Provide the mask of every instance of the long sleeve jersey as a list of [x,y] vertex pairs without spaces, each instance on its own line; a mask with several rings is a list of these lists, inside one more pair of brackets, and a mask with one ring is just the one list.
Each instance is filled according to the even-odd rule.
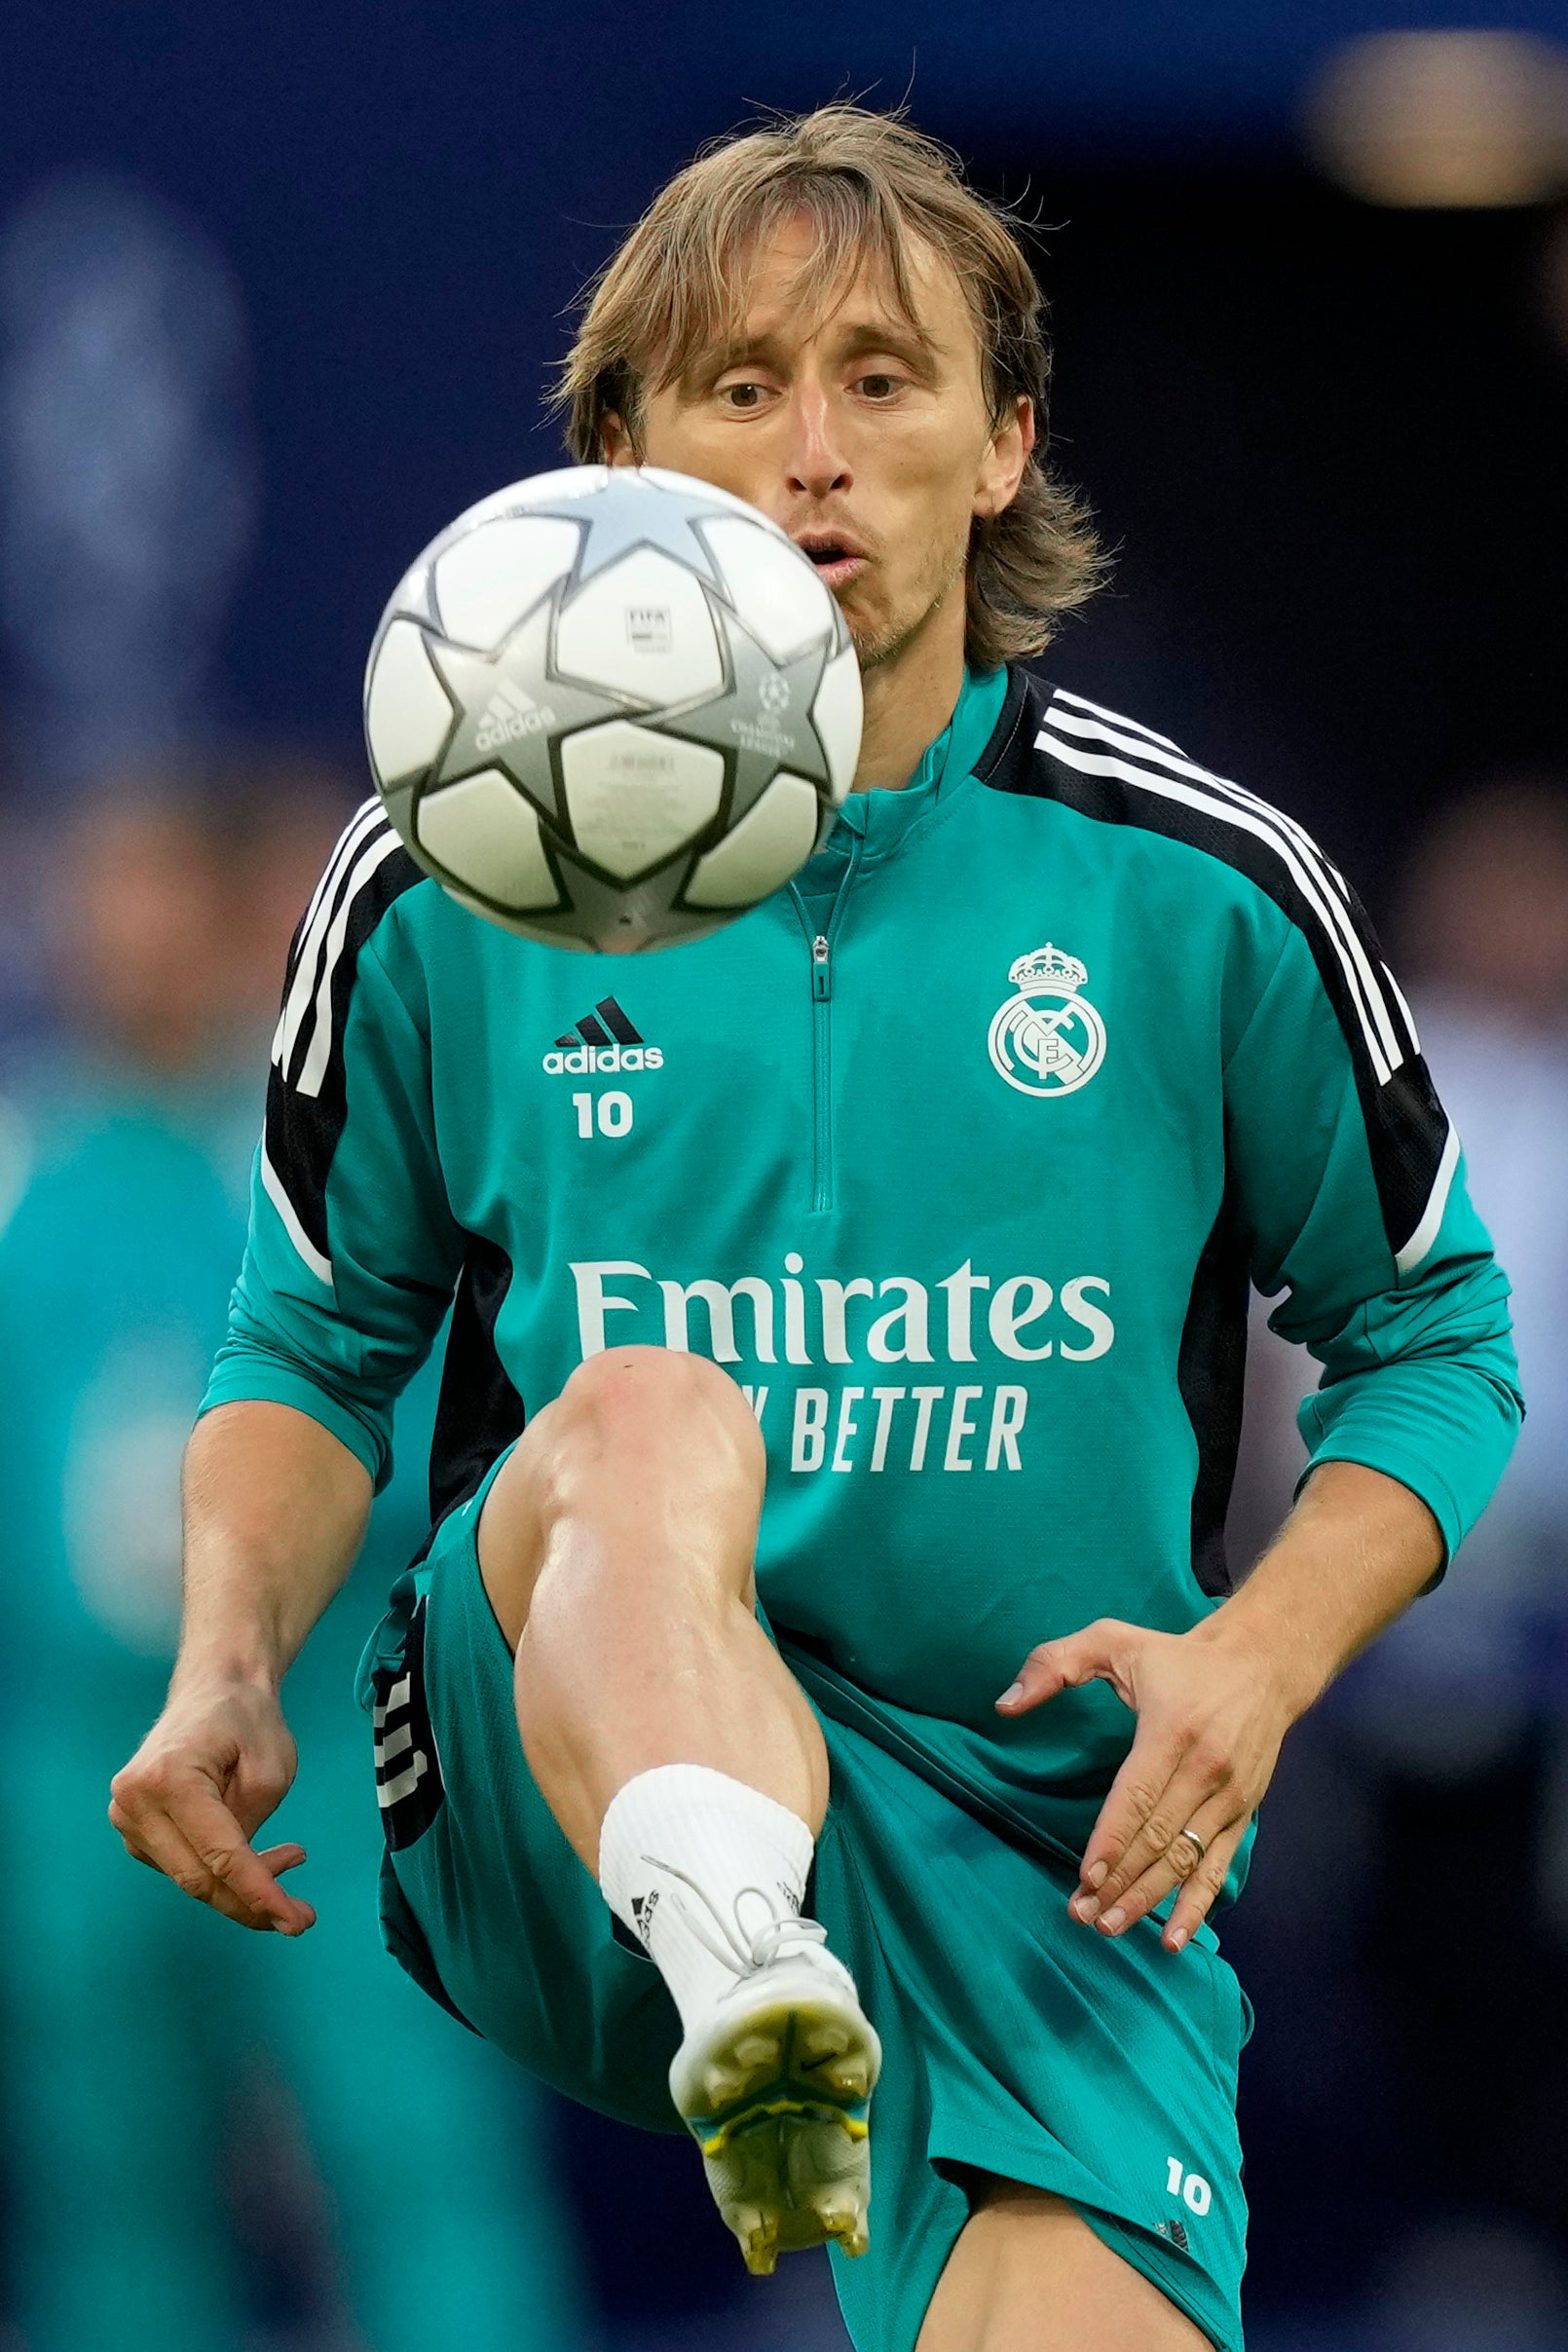
[[906,792],[855,795],[799,882],[703,942],[638,959],[563,953],[485,924],[420,873],[372,803],[349,827],[295,939],[277,1035],[247,1251],[206,1404],[270,1398],[316,1417],[384,1480],[393,1400],[453,1309],[430,1474],[432,1516],[449,1512],[580,1362],[607,1346],[649,1343],[709,1355],[744,1386],[769,1457],[757,1587],[779,1647],[823,1711],[859,1728],[1008,1834],[1075,1856],[1132,1736],[1133,1717],[1102,1684],[1008,1722],[992,1706],[1030,1646],[1105,1615],[1179,1632],[1230,1589],[1222,1532],[1239,1434],[1249,1283],[1278,1299],[1271,1321],[1324,1367],[1301,1420],[1311,1461],[1354,1460],[1399,1479],[1430,1505],[1450,1553],[1492,1491],[1520,1416],[1503,1277],[1465,1191],[1459,1146],[1433,1091],[1407,1010],[1342,876],[1293,820],[1195,765],[1164,736],[1016,670],[968,679],[952,723]]

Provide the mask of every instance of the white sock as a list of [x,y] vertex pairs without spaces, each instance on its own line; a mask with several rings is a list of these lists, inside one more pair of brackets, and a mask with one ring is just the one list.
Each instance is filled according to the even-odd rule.
[[721,1949],[729,1949],[728,1930],[741,1940],[769,1917],[799,1917],[814,1849],[814,1836],[805,1822],[775,1800],[726,1774],[698,1765],[674,1765],[644,1772],[622,1786],[612,1802],[602,1826],[599,1862],[600,1887],[613,1911],[638,1937],[661,1970],[689,2034],[722,1994],[734,1989],[743,1960],[723,1961],[691,1925],[694,1919]]

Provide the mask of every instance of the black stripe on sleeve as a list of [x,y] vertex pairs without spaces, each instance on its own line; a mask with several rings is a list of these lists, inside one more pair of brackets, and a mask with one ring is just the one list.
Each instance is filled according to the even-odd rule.
[[497,1322],[512,1280],[512,1262],[500,1246],[482,1237],[469,1235],[454,1302],[443,1365],[430,1456],[429,1488],[431,1519],[436,1523],[475,1492],[496,1457],[521,1434],[526,1418],[523,1400],[502,1362],[495,1337]]
[[1246,1244],[1228,1193],[1197,1261],[1177,1357],[1178,1388],[1194,1434],[1198,1456],[1191,1506],[1191,1555],[1193,1571],[1200,1587],[1211,1597],[1222,1598],[1233,1588],[1225,1546],[1225,1524],[1237,1463],[1243,1420],[1250,1282]]

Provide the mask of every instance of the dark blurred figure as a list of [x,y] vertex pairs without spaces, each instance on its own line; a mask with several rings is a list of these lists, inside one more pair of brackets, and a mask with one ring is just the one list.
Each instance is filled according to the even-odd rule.
[[431,1381],[417,1384],[398,1422],[403,1468],[378,1505],[364,1557],[289,1684],[302,1768],[278,1832],[310,1849],[301,1880],[319,1909],[319,1923],[298,1946],[241,1932],[130,1861],[104,1818],[108,1778],[159,1709],[178,1621],[178,1466],[238,1269],[267,1047],[287,937],[344,812],[340,780],[308,766],[258,761],[126,785],[80,813],[58,850],[55,983],[67,1040],[49,1063],[12,1075],[0,1160],[0,1357],[7,1384],[0,1433],[6,1639],[0,1661],[0,1853],[8,1912],[0,1945],[0,2129],[15,2226],[7,2266],[26,2352],[237,2352],[262,2318],[299,2339],[383,2352],[567,2352],[582,2339],[574,2239],[542,2142],[550,2112],[534,2088],[420,1996],[380,1949],[373,1897],[380,1848],[367,1726],[352,1699],[355,1652],[426,1526],[422,1477]]
[[[1568,2091],[1568,778],[1500,783],[1452,804],[1411,860],[1395,924],[1424,1050],[1465,1148],[1471,1187],[1510,1278],[1527,1423],[1498,1495],[1446,1579],[1355,1666],[1293,1736],[1268,1807],[1252,1884],[1227,1941],[1261,2011],[1250,2078],[1258,2294],[1287,2306],[1351,2294],[1369,2313],[1356,2352],[1562,2352],[1568,2345],[1568,2173],[1560,2155]],[[1316,1379],[1312,1363],[1260,1332],[1250,1394],[1247,1475],[1237,1516],[1250,1542],[1284,1509],[1303,1459],[1289,1410]]]

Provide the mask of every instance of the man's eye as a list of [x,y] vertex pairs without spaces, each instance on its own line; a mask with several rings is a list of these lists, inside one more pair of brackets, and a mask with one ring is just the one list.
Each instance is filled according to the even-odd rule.
[[858,380],[857,389],[867,397],[874,401],[884,401],[895,395],[901,387],[901,379],[889,373],[871,373]]
[[752,411],[760,404],[765,389],[756,383],[737,383],[722,387],[720,395],[722,400],[733,408],[745,411]]

